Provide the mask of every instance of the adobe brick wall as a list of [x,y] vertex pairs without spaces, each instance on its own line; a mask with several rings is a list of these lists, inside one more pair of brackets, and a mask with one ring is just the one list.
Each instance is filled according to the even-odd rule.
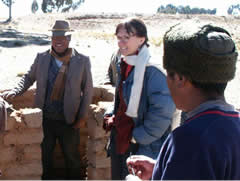
[[107,156],[105,148],[109,137],[109,133],[105,133],[102,127],[103,123],[103,116],[106,110],[113,105],[114,95],[114,88],[110,86],[102,86],[94,89],[93,104],[90,105],[89,114],[87,125],[88,132],[87,149],[87,158],[88,162],[87,173],[87,179],[92,180],[111,180],[111,169],[110,158]]
[[20,180],[25,179],[41,179],[42,168],[41,167],[41,153],[40,144],[43,137],[41,125],[42,121],[42,113],[40,109],[36,108],[26,108],[26,109],[18,111],[21,116],[16,116],[16,111],[8,115],[8,120],[6,130],[0,134],[0,150],[1,154],[0,161],[0,167],[2,171],[1,179],[16,179]]
[[[42,170],[41,163],[41,150],[40,146],[43,137],[42,126],[42,114],[41,110],[37,108],[33,108],[33,105],[35,89],[31,87],[26,93],[14,99],[11,103],[17,111],[8,114],[7,126],[5,131],[0,133],[0,151],[1,155],[0,160],[0,167],[2,171],[2,175],[0,179],[24,180],[26,179],[37,180],[41,179]],[[110,179],[110,160],[106,156],[105,147],[109,134],[106,134],[102,129],[103,115],[106,109],[112,104],[114,92],[114,88],[110,86],[99,86],[94,88],[94,96],[89,111],[89,116],[87,122],[83,124],[80,130],[80,139],[79,152],[81,156],[81,160],[82,168],[79,172],[80,178],[84,179],[99,180],[106,180]],[[59,145],[57,145],[54,154],[54,158],[56,177],[63,180],[64,174],[64,159]]]

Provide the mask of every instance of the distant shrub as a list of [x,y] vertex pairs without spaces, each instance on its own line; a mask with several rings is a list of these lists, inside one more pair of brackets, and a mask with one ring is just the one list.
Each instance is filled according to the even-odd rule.
[[150,40],[149,40],[151,44],[156,45],[154,46],[160,47],[162,43],[162,37],[150,37]]

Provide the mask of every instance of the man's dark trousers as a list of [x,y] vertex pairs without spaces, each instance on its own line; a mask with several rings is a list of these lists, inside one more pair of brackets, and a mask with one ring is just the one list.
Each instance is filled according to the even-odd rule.
[[59,120],[48,118],[44,115],[43,122],[43,129],[44,137],[41,145],[42,151],[42,160],[43,172],[42,179],[45,180],[49,180],[54,179],[53,170],[53,155],[54,149],[56,145],[56,141],[57,139],[61,147],[64,157],[66,168],[66,179],[70,180],[79,179],[77,175],[79,175],[80,169],[80,158],[78,150],[79,140],[79,129],[75,129],[71,126],[66,124],[65,120]]

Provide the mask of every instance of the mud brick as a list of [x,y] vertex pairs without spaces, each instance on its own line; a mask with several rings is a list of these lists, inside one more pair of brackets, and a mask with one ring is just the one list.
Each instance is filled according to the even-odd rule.
[[42,113],[41,109],[37,108],[27,108],[23,109],[20,109],[21,113],[22,111],[23,120],[27,127],[30,128],[40,128],[42,125]]
[[23,153],[23,159],[28,161],[33,160],[41,160],[41,149],[40,144],[31,144],[33,145],[28,145],[24,148]]
[[43,132],[41,130],[37,129],[27,129],[20,132],[10,132],[5,135],[3,139],[4,145],[23,145],[28,144],[41,143],[43,138]]
[[10,167],[5,170],[4,175],[8,176],[7,175],[12,177],[12,179],[19,179],[19,177],[25,177],[29,176],[30,179],[30,176],[38,176],[42,174],[42,169],[41,162],[37,161],[26,164],[21,164],[15,163],[17,164],[12,164]]
[[87,171],[88,174],[87,179],[90,180],[111,180],[111,169],[110,167],[106,168],[95,168],[91,166],[88,166]]

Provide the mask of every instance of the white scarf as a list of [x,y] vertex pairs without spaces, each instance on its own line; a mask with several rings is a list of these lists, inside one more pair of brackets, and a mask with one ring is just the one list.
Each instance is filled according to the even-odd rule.
[[138,111],[141,94],[143,86],[143,83],[145,71],[146,67],[149,62],[151,55],[150,57],[150,53],[146,45],[144,45],[141,49],[138,55],[128,56],[125,57],[126,62],[130,65],[135,66],[134,70],[134,74],[133,85],[131,89],[131,93],[128,106],[127,108],[126,115],[127,115],[131,117],[137,117],[138,115]]

